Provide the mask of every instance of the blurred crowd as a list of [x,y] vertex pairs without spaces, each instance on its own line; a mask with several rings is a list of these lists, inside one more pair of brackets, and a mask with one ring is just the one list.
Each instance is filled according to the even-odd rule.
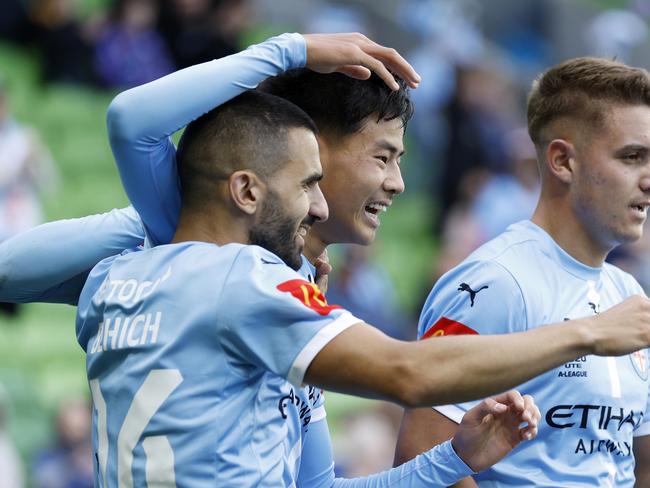
[[239,50],[239,36],[247,28],[250,17],[248,1],[242,0],[114,0],[106,10],[83,17],[77,0],[4,0],[0,24],[0,38],[31,46],[41,59],[41,76],[44,83],[92,84],[110,88],[127,88],[153,80],[178,69],[231,54]]
[[[590,2],[533,1],[415,0],[369,2],[206,0],[107,0],[108,9],[84,14],[75,0],[3,0],[0,18],[0,39],[26,46],[41,58],[41,82],[91,85],[120,90],[155,79],[174,70],[238,52],[255,16],[284,27],[274,30],[323,31],[359,31],[400,49],[424,78],[419,89],[412,93],[417,109],[407,131],[407,155],[403,166],[408,194],[419,194],[427,204],[418,217],[438,245],[434,260],[421,265],[431,271],[420,287],[423,301],[432,284],[480,245],[504,231],[508,225],[531,216],[540,190],[535,152],[525,127],[525,96],[536,74],[565,57],[590,54],[608,56],[649,68],[640,52],[649,52],[647,25],[650,14],[650,2],[640,0],[601,2],[598,8]],[[34,131],[14,121],[0,85],[0,240],[42,221],[35,194],[57,180],[52,159]],[[356,316],[381,327],[386,333],[400,339],[414,339],[420,302],[408,311],[401,306],[385,264],[375,259],[374,249],[342,245],[335,254],[335,268],[330,280],[328,300],[350,309]],[[87,404],[65,404],[56,420],[56,442],[36,456],[29,469],[36,487],[90,487],[88,474],[93,465],[86,442],[89,425]],[[347,435],[337,443],[337,461],[346,476],[363,475],[390,466],[400,414],[394,407],[379,403],[374,408],[351,414],[345,421]],[[641,242],[615,250],[609,259],[634,275],[650,292],[650,227]],[[0,390],[0,473],[14,473],[17,481],[24,469],[2,465],[18,459],[3,431],[3,398]],[[64,483],[48,484],[44,480],[63,480],[66,472],[78,474]],[[20,481],[4,485],[0,475],[0,488],[22,486]]]

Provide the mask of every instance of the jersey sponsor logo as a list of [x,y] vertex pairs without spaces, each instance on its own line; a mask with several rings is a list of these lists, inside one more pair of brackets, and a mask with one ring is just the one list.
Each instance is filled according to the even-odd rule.
[[470,306],[473,307],[475,303],[475,299],[477,294],[484,289],[486,289],[490,287],[488,285],[484,285],[477,289],[478,290],[473,290],[468,283],[461,283],[458,288],[457,291],[463,291],[469,293],[470,299]]
[[630,359],[635,371],[640,378],[645,382],[648,378],[648,360],[647,355],[645,350],[639,350],[629,355]]
[[306,429],[311,420],[312,405],[314,396],[315,389],[310,386],[308,400],[303,399],[300,395],[295,392],[294,388],[290,389],[289,393],[281,398],[278,403],[278,409],[283,419],[288,419],[288,408],[294,408],[301,422],[303,430]]
[[445,317],[441,317],[433,326],[429,328],[421,338],[422,339],[426,339],[430,337],[455,335],[472,335],[470,334],[478,335],[478,332],[463,324]]
[[300,301],[305,306],[323,316],[327,315],[333,310],[343,308],[337,305],[329,305],[324,295],[316,284],[300,279],[293,279],[280,284],[276,287],[280,291],[289,293]]
[[643,412],[631,410],[627,411],[622,407],[616,407],[605,405],[575,404],[577,405],[558,405],[554,406],[547,411],[545,418],[548,425],[553,428],[560,429],[572,428],[583,429],[589,429],[589,420],[596,421],[596,430],[607,430],[613,427],[615,431],[620,431],[624,425],[629,424],[634,428],[641,424],[643,416]]
[[116,302],[131,305],[140,302],[152,294],[159,286],[170,278],[172,274],[171,266],[168,267],[163,275],[152,281],[139,281],[135,279],[112,279],[106,278],[96,295],[98,300],[109,302]]
[[545,419],[548,426],[555,429],[577,429],[578,434],[585,431],[595,434],[601,431],[602,437],[594,438],[578,437],[573,453],[590,455],[599,453],[620,456],[630,456],[632,452],[631,443],[624,440],[617,440],[612,438],[612,434],[627,435],[627,433],[619,434],[623,427],[629,426],[630,432],[638,427],[642,423],[644,415],[642,411],[627,410],[622,407],[603,405],[577,404],[569,405],[557,405],[551,408],[546,412]]

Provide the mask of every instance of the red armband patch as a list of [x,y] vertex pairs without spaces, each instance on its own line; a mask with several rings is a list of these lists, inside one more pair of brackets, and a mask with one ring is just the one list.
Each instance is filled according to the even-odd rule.
[[276,287],[280,291],[289,293],[300,301],[304,305],[310,309],[324,316],[329,314],[333,310],[343,308],[337,305],[328,305],[324,295],[316,284],[304,280],[294,279],[280,284]]
[[454,321],[445,317],[441,317],[420,339],[426,339],[430,337],[457,335],[478,335],[478,332],[460,322]]

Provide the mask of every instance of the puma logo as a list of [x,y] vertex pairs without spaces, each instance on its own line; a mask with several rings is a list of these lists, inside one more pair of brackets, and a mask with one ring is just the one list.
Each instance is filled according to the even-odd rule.
[[465,291],[469,293],[470,295],[470,306],[473,307],[475,302],[475,298],[478,293],[484,289],[490,288],[487,284],[481,287],[477,290],[473,290],[467,283],[461,283],[458,288],[457,290],[460,291]]

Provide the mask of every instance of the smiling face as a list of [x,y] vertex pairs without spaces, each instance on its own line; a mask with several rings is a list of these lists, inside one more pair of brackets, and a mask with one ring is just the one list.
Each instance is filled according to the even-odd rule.
[[617,245],[638,240],[642,236],[643,228],[650,202],[650,107],[646,105],[614,105],[607,111],[602,129],[585,130],[575,143],[575,167],[569,195],[571,208],[588,235],[604,249],[610,250]]
[[267,192],[255,222],[249,233],[249,243],[263,247],[274,253],[293,269],[299,269],[301,265],[301,256],[305,243],[306,234],[313,224],[327,219],[328,213],[327,204],[319,186],[322,173],[317,140],[312,132],[302,128],[289,130],[286,161],[277,172],[267,179]]
[[316,224],[310,234],[324,244],[341,243],[351,243],[367,245],[373,241],[380,224],[380,216],[391,204],[394,197],[405,190],[400,168],[400,158],[404,151],[403,144],[404,129],[402,119],[384,120],[377,122],[375,117],[369,116],[359,132],[341,138],[322,133],[319,140],[324,173],[321,187],[329,206],[330,216],[326,222]]

